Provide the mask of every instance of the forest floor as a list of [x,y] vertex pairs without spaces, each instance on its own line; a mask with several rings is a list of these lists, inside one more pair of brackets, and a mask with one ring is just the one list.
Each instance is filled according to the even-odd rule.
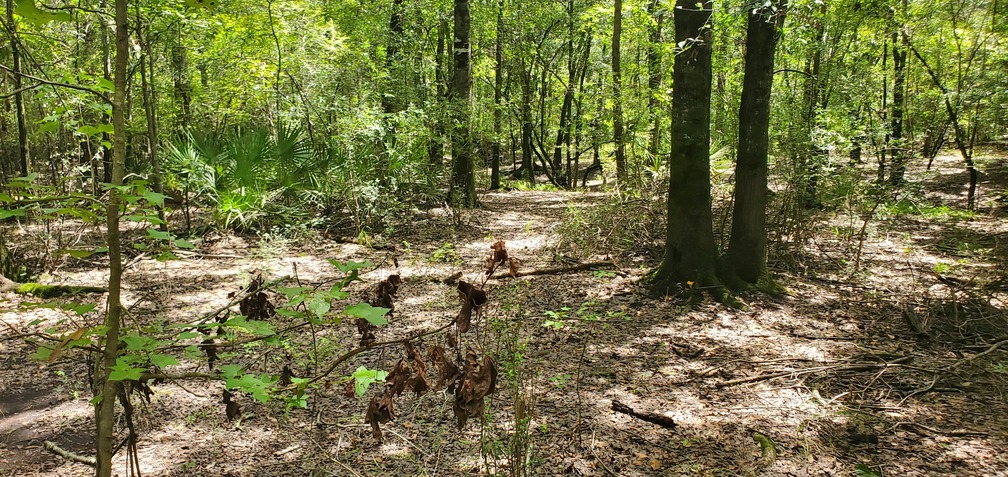
[[[831,214],[808,244],[803,273],[774,272],[787,293],[778,298],[756,293],[739,296],[745,307],[736,309],[707,301],[687,306],[677,299],[648,297],[639,282],[654,260],[616,258],[615,267],[488,280],[489,300],[461,345],[496,356],[501,377],[482,422],[474,418],[459,432],[452,410],[452,397],[443,391],[395,398],[397,418],[382,426],[384,442],[377,442],[364,418],[368,398],[345,398],[340,385],[309,394],[308,410],[286,410],[281,399],[262,404],[241,393],[242,419],[229,423],[221,399],[223,383],[192,380],[156,385],[150,402],[137,409],[139,463],[145,476],[459,475],[492,474],[626,476],[667,475],[921,476],[925,475],[1008,476],[1008,322],[1004,268],[1008,254],[1008,212],[993,199],[1008,186],[1008,159],[987,161],[979,213],[963,213],[964,170],[954,156],[938,158],[934,172],[912,171],[911,182],[927,193],[924,199],[870,221]],[[403,277],[391,325],[377,331],[379,341],[437,328],[453,320],[460,304],[455,288],[442,280],[459,271],[465,281],[481,283],[491,243],[503,240],[524,271],[571,267],[556,247],[558,228],[570,208],[590,208],[607,199],[604,193],[496,192],[481,195],[483,208],[458,217],[443,209],[419,213],[388,237],[372,237],[375,248],[318,237],[305,241],[231,235],[203,241],[180,261],[128,260],[124,301],[134,319],[143,323],[193,321],[222,306],[258,273],[269,279],[295,275],[305,285],[331,279],[336,271],[325,259],[368,260],[379,265],[363,273],[354,298],[396,271]],[[89,454],[94,430],[85,356],[73,352],[51,364],[30,360],[32,348],[20,340],[1,340],[0,349],[0,477],[90,475],[91,469],[47,452],[41,444],[48,439],[71,451]],[[6,335],[41,330],[62,321],[63,333],[74,329],[59,310],[35,309],[1,313]],[[318,331],[321,362],[357,346],[358,334],[351,321]],[[48,273],[51,281],[101,285],[108,271],[97,261],[67,263]],[[362,353],[336,370],[343,377],[360,365],[387,370],[406,355],[400,346]],[[263,355],[258,362],[276,374],[288,358],[295,376],[310,375],[314,364],[295,346],[285,356]],[[185,360],[170,372],[204,371],[207,363]],[[15,309],[25,298],[5,293],[2,308]],[[126,476],[125,450],[116,459],[116,473]],[[104,296],[89,296],[99,306]]]

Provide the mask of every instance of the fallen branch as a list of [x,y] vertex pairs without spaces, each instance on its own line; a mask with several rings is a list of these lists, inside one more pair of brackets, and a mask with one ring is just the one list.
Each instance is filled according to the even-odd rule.
[[[599,262],[592,262],[568,266],[554,267],[530,270],[528,271],[520,271],[513,277],[532,276],[554,274],[561,274],[588,270],[603,269],[609,269],[616,268],[615,264],[611,261],[601,261]],[[491,277],[497,279],[509,278],[513,276],[508,272],[500,272]]]
[[633,409],[629,406],[619,401],[614,400],[610,408],[614,411],[634,417],[641,420],[655,424],[668,429],[674,429],[678,426],[672,419],[666,416],[650,412],[639,412]]
[[[990,434],[982,431],[974,431],[966,429],[960,429],[948,431],[934,428],[917,423],[911,423],[901,423],[897,424],[897,427],[903,427],[919,435],[930,437],[934,435],[940,435],[952,437],[985,437],[990,436]],[[925,433],[931,433],[929,435]]]
[[96,466],[96,459],[92,456],[84,456],[61,448],[56,442],[46,440],[44,444],[45,449],[58,455],[68,460],[88,465],[93,467]]
[[975,360],[982,357],[990,354],[996,351],[1003,346],[1008,343],[1008,337],[992,344],[989,348],[984,351],[979,353],[962,359],[950,366],[950,368],[954,368],[959,366],[970,361]]
[[828,371],[863,371],[880,368],[886,368],[900,366],[900,363],[908,361],[913,357],[910,356],[904,356],[889,362],[879,363],[834,364],[803,369],[799,369],[762,374],[716,383],[714,387],[721,388],[736,385],[762,381],[791,376],[797,376]]

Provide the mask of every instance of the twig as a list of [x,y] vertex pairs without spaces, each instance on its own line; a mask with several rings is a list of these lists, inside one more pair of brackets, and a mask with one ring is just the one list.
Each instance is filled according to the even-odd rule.
[[898,366],[902,363],[911,359],[911,356],[905,356],[889,362],[880,363],[835,364],[802,369],[792,370],[763,374],[716,383],[714,387],[721,388],[741,384],[756,382],[790,376],[797,376],[826,371],[863,371],[880,367],[885,368],[892,366]]
[[948,431],[933,428],[922,424],[909,422],[911,423],[901,423],[897,424],[897,427],[903,427],[907,428],[913,432],[923,435],[923,433],[912,430],[915,428],[937,435],[942,435],[952,437],[967,437],[978,436],[985,437],[990,436],[990,434],[982,431],[975,431],[964,429],[960,429]]
[[45,449],[58,455],[68,460],[88,465],[93,467],[96,466],[96,459],[92,456],[84,456],[64,449],[54,442],[46,440],[44,444]]
[[652,412],[640,412],[633,409],[629,406],[619,401],[613,400],[610,408],[614,411],[625,414],[650,423],[655,424],[668,429],[674,429],[678,426],[671,418]]
[[[540,269],[535,269],[528,271],[520,271],[514,276],[516,277],[542,275],[551,274],[559,274],[580,271],[607,268],[616,268],[612,261],[602,261],[600,262],[592,262],[568,266],[544,268]],[[511,272],[502,272],[492,276],[495,279],[500,279],[512,277]]]
[[949,369],[954,368],[959,366],[970,361],[975,360],[982,357],[992,353],[996,351],[1008,342],[1008,337],[992,344],[988,349],[984,351],[979,353],[962,359],[951,365]]

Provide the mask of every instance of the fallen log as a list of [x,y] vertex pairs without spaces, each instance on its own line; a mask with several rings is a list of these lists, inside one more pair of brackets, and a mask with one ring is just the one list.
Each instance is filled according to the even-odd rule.
[[611,405],[611,409],[614,411],[631,416],[638,419],[669,429],[675,429],[678,425],[670,418],[663,415],[651,412],[640,412],[633,409],[629,406],[619,401],[614,400]]

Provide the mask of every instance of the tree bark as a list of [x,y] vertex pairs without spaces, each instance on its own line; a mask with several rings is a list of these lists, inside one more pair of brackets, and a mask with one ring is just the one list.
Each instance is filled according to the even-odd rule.
[[470,4],[469,0],[454,0],[454,67],[449,102],[453,113],[452,136],[452,172],[449,196],[451,204],[462,207],[472,207],[476,205],[474,169],[470,124],[471,118],[471,94],[472,84],[470,59],[471,49],[470,39],[471,25]]
[[[140,66],[139,64],[143,104],[145,112],[147,126],[148,152],[152,170],[153,179],[152,184],[154,192],[162,194],[162,181],[160,165],[157,126],[156,105],[154,88],[151,84],[154,78],[153,58],[150,54],[151,48],[144,34],[144,25],[141,14],[139,4],[135,5],[137,18],[137,40],[141,47]],[[161,231],[167,231],[168,228],[163,206],[158,205],[157,210],[160,222],[158,226]]]
[[403,35],[403,0],[393,0],[391,7],[389,26],[389,36],[387,41],[386,50],[385,66],[388,77],[385,90],[381,92],[383,110],[387,115],[400,111],[403,100],[396,95],[402,92],[405,85],[397,83],[396,78],[397,74],[396,67],[398,63],[399,51]]
[[676,44],[685,46],[676,56],[673,68],[673,101],[672,142],[669,189],[667,207],[668,219],[665,254],[661,264],[652,276],[652,281],[659,291],[671,289],[674,283],[693,282],[692,286],[717,286],[721,283],[716,276],[717,257],[712,225],[710,182],[710,119],[712,34],[711,29],[713,0],[705,0],[699,5],[693,0],[677,0],[674,18]]
[[503,37],[504,33],[503,10],[503,0],[498,0],[497,4],[496,27],[495,56],[495,63],[496,67],[494,79],[494,108],[493,123],[494,139],[491,154],[491,175],[490,190],[496,190],[500,188],[501,143],[502,121],[503,69]]
[[22,78],[21,47],[18,35],[16,22],[13,15],[14,9],[14,0],[7,0],[6,7],[7,24],[9,29],[12,64],[15,111],[18,133],[18,148],[20,170],[21,176],[27,177],[31,173],[32,168],[26,121],[26,111],[22,89]]
[[615,146],[616,163],[618,180],[621,185],[627,180],[627,169],[624,138],[624,131],[621,92],[621,61],[620,42],[622,30],[622,0],[614,0],[614,19],[612,39],[612,63],[613,85],[613,100],[614,104],[613,115],[613,135]]
[[17,271],[13,261],[13,257],[7,244],[4,230],[0,229],[0,276],[4,277],[15,282],[17,278]]
[[173,28],[174,44],[171,50],[171,67],[173,78],[174,98],[179,110],[177,129],[182,132],[188,128],[191,122],[191,89],[188,72],[188,58],[187,51],[183,43],[181,21],[175,23]]
[[647,12],[653,22],[649,27],[649,41],[647,53],[648,79],[648,110],[651,117],[651,128],[647,152],[654,164],[658,163],[660,139],[660,123],[661,117],[658,99],[660,95],[662,73],[661,68],[661,31],[663,20],[663,14],[657,11],[659,0],[651,0],[647,6]]
[[[437,44],[435,54],[435,89],[436,97],[435,102],[443,105],[442,101],[447,95],[444,52],[448,26],[447,20],[442,18],[438,23],[437,32]],[[428,159],[431,165],[437,170],[441,169],[444,159],[445,130],[444,123],[444,110],[440,107],[435,107],[430,143],[428,147]]]
[[890,155],[892,162],[892,169],[889,181],[891,185],[897,187],[903,185],[907,158],[907,152],[903,142],[903,120],[905,105],[905,83],[906,73],[905,69],[907,52],[906,47],[907,40],[904,33],[894,32],[892,36],[892,49],[894,78],[893,87],[892,103]]
[[747,282],[755,284],[766,271],[766,219],[770,105],[773,80],[774,58],[776,45],[779,38],[779,28],[783,23],[786,12],[787,0],[782,0],[770,7],[757,7],[750,10],[748,14],[744,74],[739,114],[738,147],[731,233],[726,261],[736,275]]
[[[106,330],[101,360],[96,364],[98,368],[94,374],[96,382],[94,389],[99,392],[100,401],[95,405],[96,419],[96,476],[111,477],[111,461],[115,451],[114,432],[114,418],[116,397],[119,393],[120,382],[109,380],[111,370],[115,366],[119,351],[120,321],[122,316],[121,293],[122,266],[120,245],[119,218],[121,199],[117,190],[111,189],[107,207],[107,241],[110,266],[107,312],[104,323]],[[127,0],[115,0],[115,50],[113,107],[112,116],[114,130],[113,134],[112,183],[120,186],[123,182],[125,163],[126,132],[125,123],[125,105],[129,51],[128,9]]]

